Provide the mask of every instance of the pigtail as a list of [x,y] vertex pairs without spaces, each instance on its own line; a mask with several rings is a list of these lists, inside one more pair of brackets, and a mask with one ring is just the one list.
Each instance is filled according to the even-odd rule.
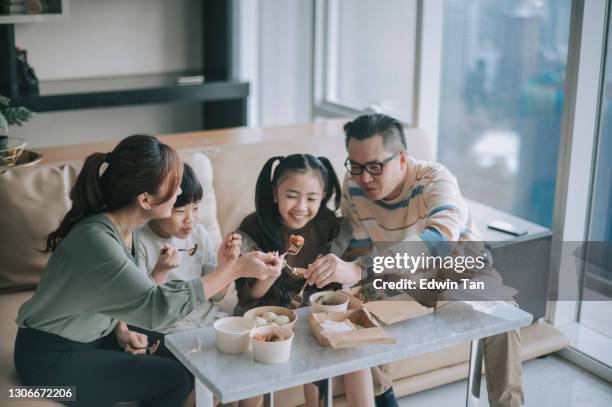
[[319,160],[325,168],[327,172],[327,180],[326,187],[325,191],[327,200],[331,199],[331,196],[334,195],[334,209],[337,210],[339,209],[341,200],[341,186],[339,180],[333,167],[330,161],[326,157],[320,156],[322,157],[318,157]]
[[255,199],[256,213],[258,224],[266,238],[266,244],[267,248],[261,247],[266,250],[274,250],[270,248],[281,247],[282,242],[279,236],[280,218],[277,205],[274,201],[273,166],[278,161],[282,160],[284,157],[280,156],[276,156],[269,159],[264,165],[258,177],[256,184]]

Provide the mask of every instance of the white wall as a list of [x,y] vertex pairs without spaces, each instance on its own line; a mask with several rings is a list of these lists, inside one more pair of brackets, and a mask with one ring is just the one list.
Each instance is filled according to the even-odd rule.
[[258,14],[259,27],[258,40],[259,45],[258,62],[258,90],[259,124],[263,126],[309,122],[312,116],[312,68],[313,64],[312,47],[313,0],[260,0]]
[[[67,21],[54,23],[20,24],[15,26],[16,44],[28,50],[29,62],[35,69],[40,80],[114,76],[199,69],[202,57],[201,12],[201,0],[171,0],[108,0],[104,1],[88,0],[73,0],[70,4],[70,16]],[[33,120],[22,127],[11,128],[11,134],[25,139],[31,147],[73,144],[111,138],[120,138],[136,132],[163,133],[193,130],[201,128],[200,104],[174,104],[170,105],[147,105],[123,108],[80,110],[36,114]]]

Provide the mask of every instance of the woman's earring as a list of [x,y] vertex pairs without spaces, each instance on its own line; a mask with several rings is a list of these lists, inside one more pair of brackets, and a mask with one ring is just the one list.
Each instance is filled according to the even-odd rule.
[[148,211],[151,210],[151,206],[149,206],[145,209]]

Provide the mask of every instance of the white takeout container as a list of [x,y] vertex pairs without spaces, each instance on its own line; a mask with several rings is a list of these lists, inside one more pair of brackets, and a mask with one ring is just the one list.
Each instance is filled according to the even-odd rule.
[[216,336],[216,341],[217,347],[221,352],[233,354],[247,352],[249,345],[249,333],[255,326],[255,322],[251,319],[243,317],[227,317],[217,320],[213,325]]
[[[292,342],[294,335],[292,330],[283,326],[275,326],[271,327],[267,326],[262,326],[252,330],[250,335],[253,348],[253,354],[256,361],[269,364],[276,364],[286,362],[290,357]],[[271,332],[281,336],[288,338],[284,341],[272,342],[265,342],[253,339],[253,336],[258,334],[263,335],[269,334]]]
[[[310,296],[309,300],[311,308],[311,313],[332,312],[342,312],[346,311],[349,303],[349,296],[343,292],[326,291],[315,293]],[[326,301],[333,301],[338,305],[322,305],[315,302],[322,297]]]
[[262,317],[267,312],[273,312],[278,315],[284,315],[290,317],[290,323],[280,326],[287,327],[292,329],[296,322],[297,316],[294,311],[284,307],[276,306],[262,306],[251,309],[244,313],[244,317],[254,320],[256,316]]

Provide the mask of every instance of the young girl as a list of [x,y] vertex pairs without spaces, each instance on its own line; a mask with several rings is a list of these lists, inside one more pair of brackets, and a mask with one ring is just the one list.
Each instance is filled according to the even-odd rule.
[[[220,266],[238,257],[241,236],[237,233],[229,234],[223,241],[216,256],[208,234],[204,227],[197,222],[203,191],[202,187],[193,170],[189,165],[185,164],[180,188],[182,192],[177,198],[169,218],[151,220],[140,229],[139,237],[138,266],[152,278],[156,284],[162,284],[170,280],[188,281],[203,276],[217,267],[217,258]],[[179,322],[163,327],[160,332],[171,333],[210,325],[214,320],[231,314],[236,302],[235,286],[232,282],[229,286],[196,308]]]
[[[277,251],[283,253],[287,251],[289,235],[294,234],[304,237],[304,243],[297,256],[286,256],[286,262],[301,274],[318,256],[332,253],[340,257],[348,246],[352,233],[350,225],[326,206],[333,197],[334,207],[338,208],[341,196],[340,185],[332,166],[326,158],[303,154],[297,154],[284,157],[273,157],[266,162],[258,178],[256,186],[256,212],[246,217],[238,228],[242,236],[242,254],[256,249],[266,252]],[[258,281],[250,278],[237,279],[238,304],[234,314],[242,315],[246,310],[263,305],[289,306],[294,295],[300,291],[306,280],[285,268],[281,275]],[[371,373],[369,369],[344,375],[346,393],[350,406],[372,406],[374,401]],[[319,289],[314,285],[308,285],[303,295],[303,305],[307,305],[309,296],[317,291],[341,288],[339,284],[333,283]],[[307,405],[313,406],[318,404],[317,389],[309,383],[304,389]]]

